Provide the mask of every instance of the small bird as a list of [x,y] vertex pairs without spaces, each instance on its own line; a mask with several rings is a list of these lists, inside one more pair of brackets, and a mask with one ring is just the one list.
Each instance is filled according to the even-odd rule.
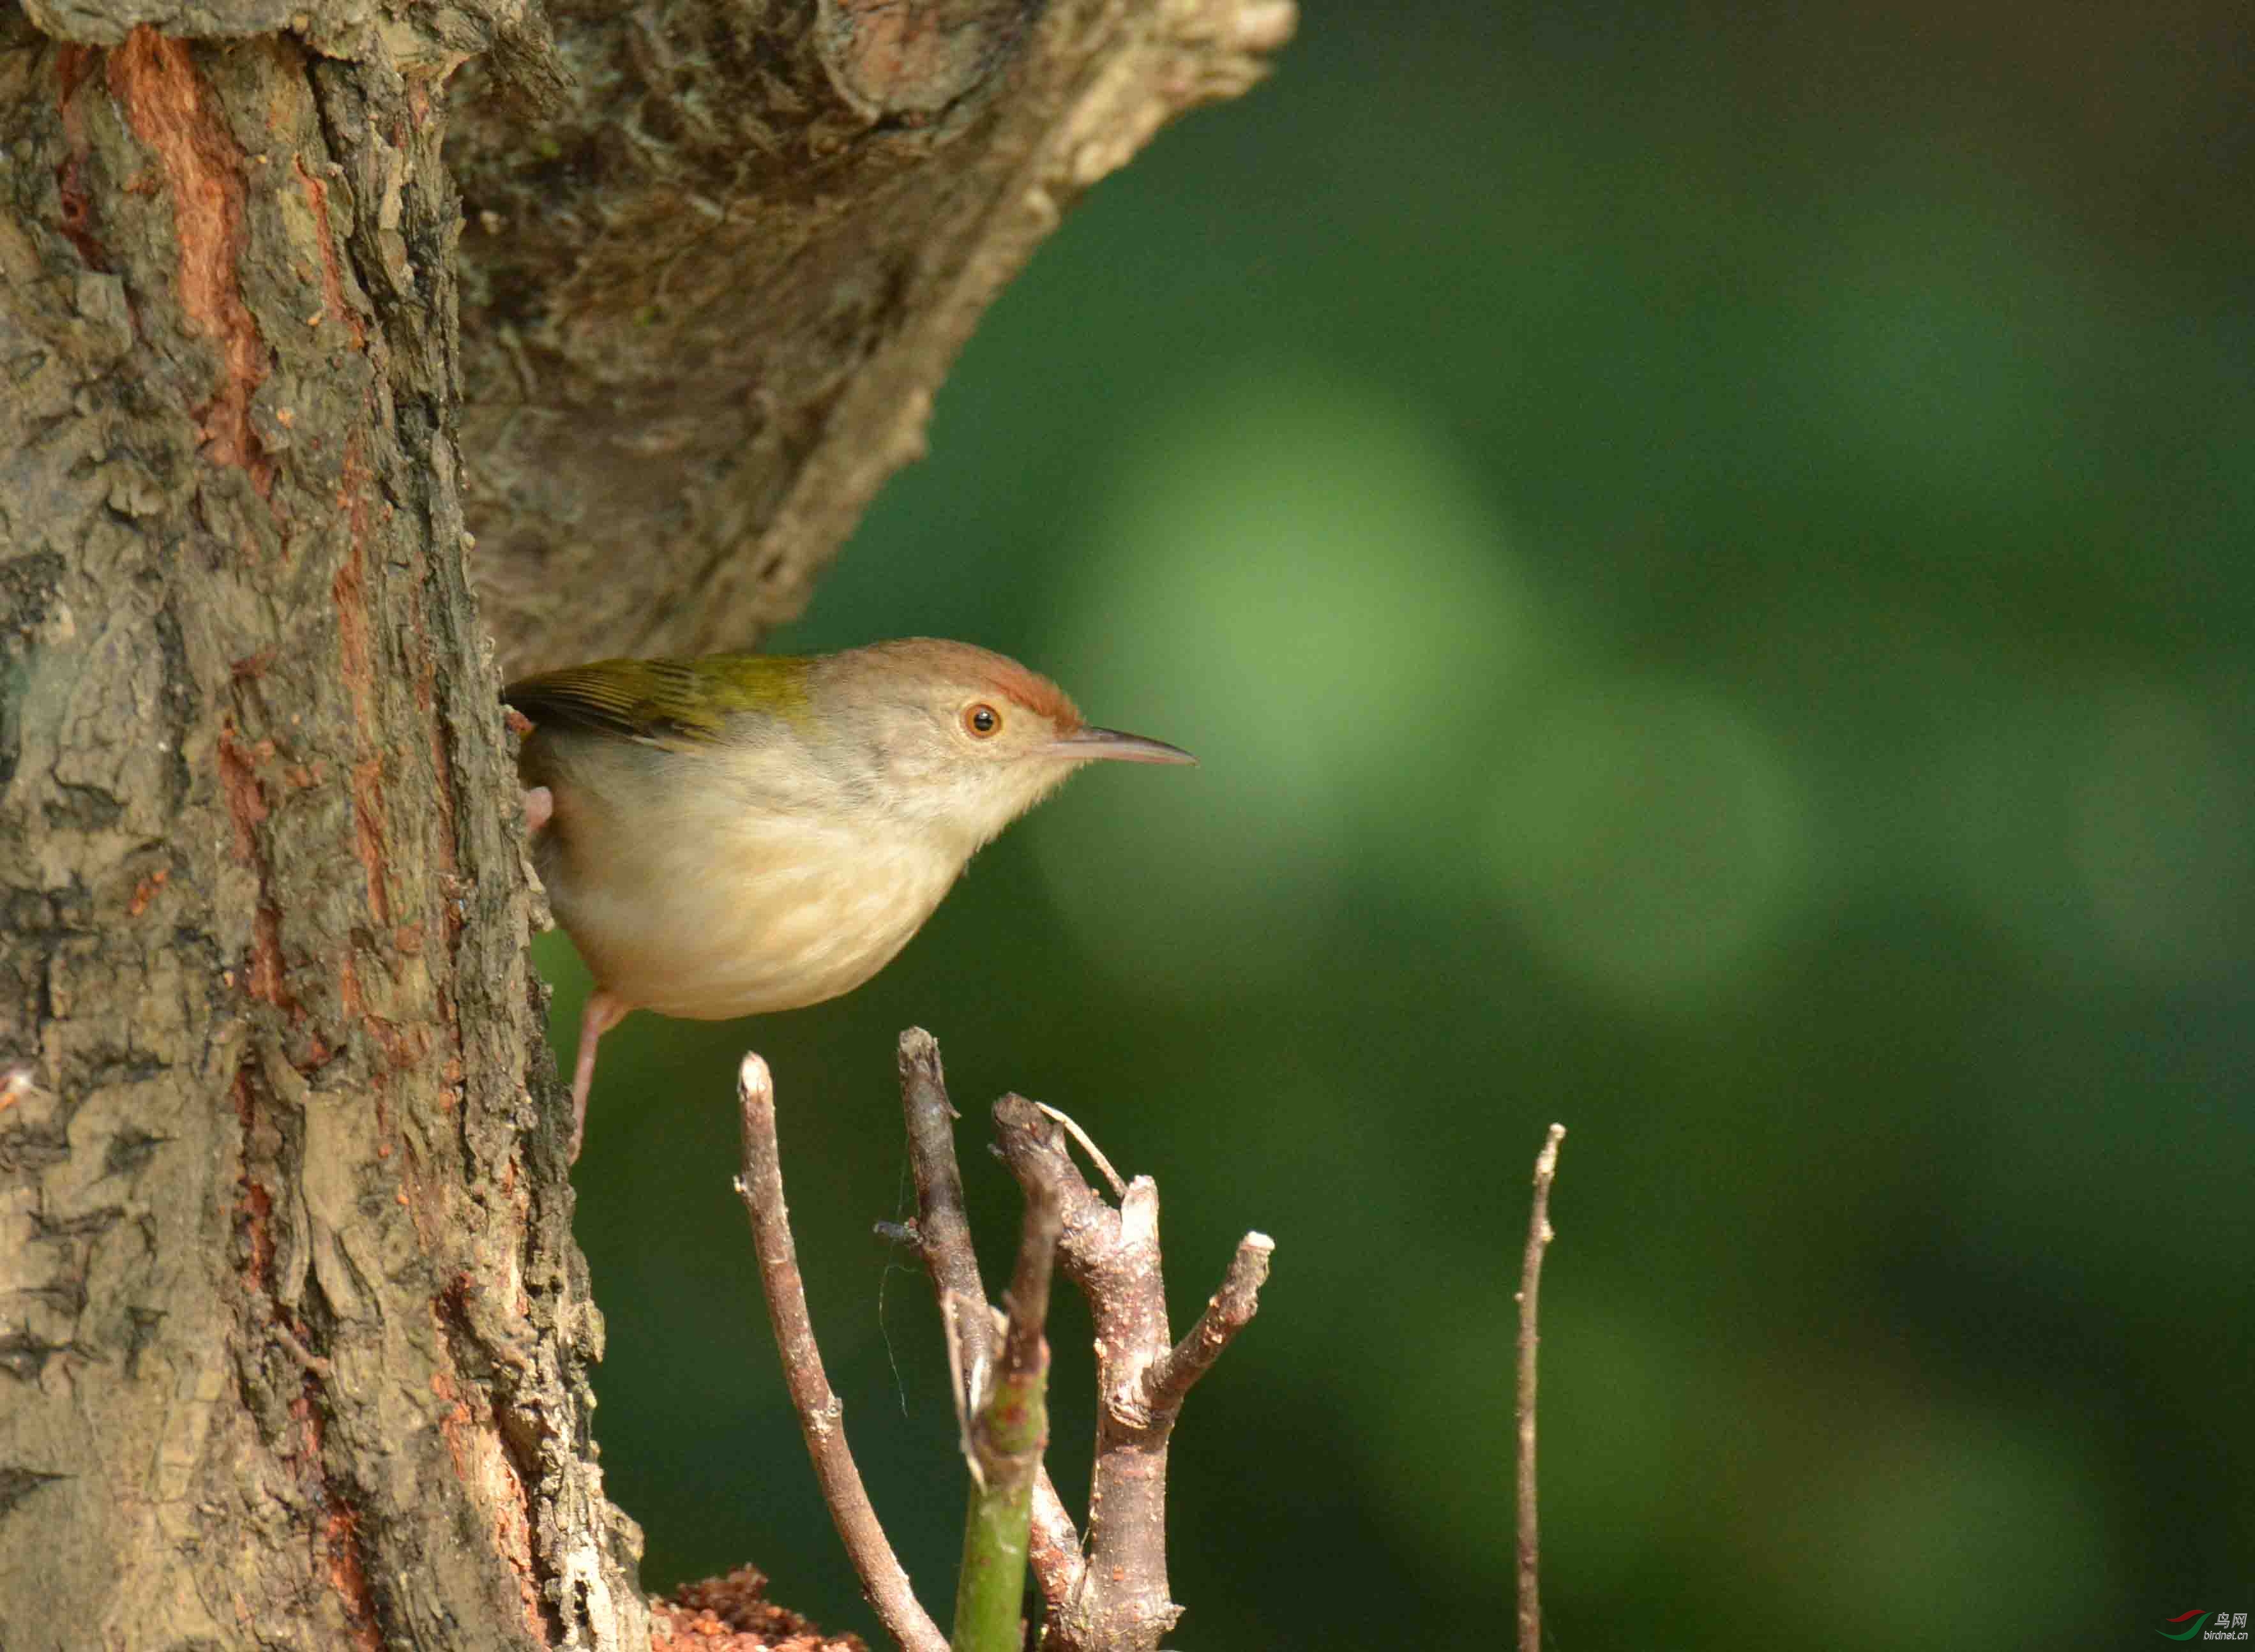
[[915,935],[977,850],[1091,760],[1192,764],[1191,754],[1160,741],[1089,725],[1055,683],[1008,658],[962,642],[910,638],[811,658],[730,654],[689,659],[613,659],[538,675],[508,685],[502,698],[530,724],[518,757],[534,858],[555,916],[581,954],[596,984],[583,1012],[573,1086],[573,1158],[578,1156],[600,1037],[634,1008],[692,1019],[718,1019],[815,1004],[869,980]]

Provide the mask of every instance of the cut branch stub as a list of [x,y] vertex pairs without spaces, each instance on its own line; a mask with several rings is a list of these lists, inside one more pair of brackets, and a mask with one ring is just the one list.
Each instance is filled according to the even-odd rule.
[[1154,1182],[1147,1176],[1134,1177],[1116,1209],[1090,1188],[1071,1160],[1064,1125],[1035,1103],[1010,1095],[995,1102],[994,1113],[1001,1154],[1029,1195],[1038,1184],[1058,1187],[1063,1214],[1061,1265],[1089,1301],[1095,1326],[1099,1405],[1085,1565],[1070,1590],[1056,1590],[1038,1566],[1049,1611],[1043,1645],[1063,1652],[1153,1652],[1183,1611],[1169,1599],[1164,1545],[1165,1468],[1170,1435],[1183,1396],[1254,1312],[1274,1242],[1255,1233],[1242,1241],[1222,1287],[1180,1346],[1170,1346]]

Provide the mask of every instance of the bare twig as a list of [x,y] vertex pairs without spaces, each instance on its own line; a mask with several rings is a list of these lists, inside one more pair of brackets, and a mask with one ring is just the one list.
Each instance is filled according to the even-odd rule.
[[1124,1199],[1128,1192],[1128,1184],[1101,1152],[1074,1119],[1061,1110],[1047,1104],[1036,1102],[1041,1111],[1063,1127],[1090,1159],[1111,1186],[1115,1197]]
[[[994,1104],[998,1147],[1027,1197],[1027,1236],[1008,1298],[1012,1311],[1000,1341],[972,1307],[985,1299],[970,1242],[938,1052],[929,1035],[912,1028],[901,1038],[903,1095],[919,1201],[918,1220],[899,1236],[912,1239],[939,1292],[970,1418],[974,1476],[983,1489],[974,1496],[957,1624],[959,1652],[963,1652],[966,1601],[998,1646],[1015,1629],[1017,1572],[1001,1544],[989,1544],[993,1578],[973,1572],[973,1548],[987,1515],[1029,1555],[1046,1606],[1042,1644],[1051,1652],[1153,1652],[1182,1612],[1168,1597],[1164,1542],[1166,1464],[1171,1432],[1184,1396],[1254,1314],[1275,1246],[1264,1234],[1246,1235],[1216,1295],[1179,1345],[1170,1343],[1159,1243],[1157,1186],[1148,1175],[1122,1180],[1087,1136],[1060,1113],[1012,1095]],[[1040,1402],[1038,1385],[1027,1386],[1029,1362],[1046,1364],[1038,1321],[1027,1314],[1043,1282],[1027,1274],[1037,1222],[1050,1224],[1057,1262],[1090,1303],[1096,1332],[1099,1409],[1085,1551],[1045,1472],[1036,1470],[1029,1497],[1007,1508],[993,1495],[1006,1469],[988,1454],[1001,1411]],[[1071,1156],[1067,1132],[1120,1195],[1116,1208],[1094,1191]],[[1036,1436],[1038,1410],[1018,1410],[1020,1440]],[[966,1379],[984,1350],[991,1362],[988,1382]]]
[[[910,1028],[900,1036],[898,1054],[903,1110],[917,1194],[917,1216],[909,1233],[938,1294],[950,1343],[959,1415],[968,1448],[971,1373],[986,1366],[993,1335],[985,1289],[970,1236],[961,1180],[950,1125],[959,1116],[948,1097],[937,1041],[922,1028]],[[1077,1529],[1044,1466],[1037,1474],[1033,1500],[1031,1560],[1045,1600],[1065,1600],[1079,1588],[1084,1565]]]
[[1166,1465],[1172,1428],[1183,1395],[1252,1312],[1273,1246],[1263,1235],[1247,1236],[1216,1299],[1177,1350],[1170,1344],[1157,1225],[1157,1189],[1148,1175],[1129,1179],[1116,1208],[1096,1194],[1072,1164],[1061,1123],[1021,1096],[1005,1096],[994,1107],[999,1146],[1022,1186],[1053,1180],[1061,1191],[1064,1221],[1060,1264],[1090,1303],[1096,1330],[1099,1406],[1085,1567],[1076,1587],[1060,1594],[1043,1578],[1049,1608],[1043,1645],[1064,1652],[1151,1652],[1182,1614],[1168,1594],[1164,1540]]
[[1044,1466],[1037,1475],[1030,1514],[1029,1560],[1044,1601],[1053,1603],[1070,1600],[1080,1590],[1085,1575],[1079,1534]]
[[1173,1416],[1187,1394],[1258,1310],[1258,1291],[1266,1279],[1275,1243],[1269,1236],[1254,1231],[1242,1238],[1222,1283],[1191,1329],[1174,1348],[1147,1368],[1142,1379],[1144,1402],[1155,1418]]
[[1528,1235],[1524,1252],[1517,1347],[1517,1389],[1515,1411],[1517,1432],[1516,1491],[1517,1505],[1518,1652],[1541,1652],[1541,1617],[1538,1587],[1539,1564],[1536,1461],[1536,1415],[1539,1282],[1544,1254],[1554,1235],[1548,1218],[1548,1205],[1564,1126],[1553,1123],[1535,1164]]
[[974,1489],[967,1525],[954,1623],[953,1652],[1014,1652],[1022,1644],[1021,1603],[1029,1551],[1031,1503],[1047,1433],[1045,1391],[1049,1359],[1044,1334],[1052,1269],[1062,1222],[1055,1185],[1029,1184],[1020,1248],[1006,1301],[1008,1314],[999,1356],[971,1429]]
[[804,1298],[781,1181],[771,1076],[762,1059],[748,1054],[739,1068],[743,1166],[735,1185],[749,1216],[769,1311],[786,1379],[825,1503],[873,1607],[887,1629],[908,1652],[947,1652],[947,1640],[915,1599],[910,1582],[890,1547],[867,1494],[842,1431],[842,1406],[827,1382]]
[[918,1210],[913,1230],[917,1251],[944,1306],[952,1297],[958,1305],[952,1333],[959,1338],[964,1379],[985,1366],[990,1357],[992,1329],[986,1309],[987,1297],[970,1236],[963,1187],[952,1143],[952,1124],[959,1116],[947,1096],[937,1041],[922,1028],[910,1028],[899,1036],[898,1063]]
[[[963,1331],[959,1322],[966,1312],[960,1298],[943,1290],[938,1298],[945,1348],[948,1362],[952,1399],[959,1428],[959,1446],[975,1478],[981,1472],[972,1441],[973,1410],[986,1374],[982,1366],[967,1369],[963,1349]],[[975,1313],[983,1304],[969,1305],[969,1311]]]
[[994,1387],[1022,1380],[1047,1363],[1043,1345],[1054,1259],[1062,1228],[1061,1202],[1057,1186],[1038,1182],[1028,1186],[1021,1244],[1010,1285],[1005,1293],[1006,1328]]

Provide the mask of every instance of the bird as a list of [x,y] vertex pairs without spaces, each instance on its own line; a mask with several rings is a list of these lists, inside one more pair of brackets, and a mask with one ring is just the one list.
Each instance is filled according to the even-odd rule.
[[692,658],[608,659],[523,677],[502,691],[519,732],[518,768],[532,859],[556,917],[594,980],[581,1016],[568,1154],[578,1158],[601,1037],[636,1008],[688,1019],[721,1019],[807,1006],[850,991],[879,972],[919,930],[978,850],[1091,761],[1195,764],[1191,752],[1157,740],[1089,724],[1057,684],[1010,658],[967,643],[919,636],[808,657],[724,653]]

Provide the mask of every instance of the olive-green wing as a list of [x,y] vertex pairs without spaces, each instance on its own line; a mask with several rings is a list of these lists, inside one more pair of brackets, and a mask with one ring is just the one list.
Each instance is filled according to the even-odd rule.
[[726,736],[733,716],[751,710],[789,716],[805,706],[805,661],[795,658],[745,654],[718,654],[692,659],[614,659],[544,673],[508,685],[501,697],[537,725],[576,727],[665,746],[709,744]]

